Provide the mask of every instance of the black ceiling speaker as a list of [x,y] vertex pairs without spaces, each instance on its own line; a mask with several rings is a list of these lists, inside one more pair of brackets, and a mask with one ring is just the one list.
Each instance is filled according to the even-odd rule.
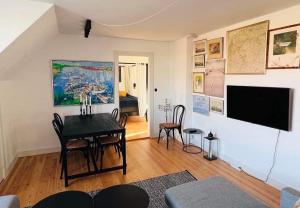
[[86,20],[84,31],[86,33],[84,34],[85,38],[88,38],[91,28],[91,20],[89,19]]

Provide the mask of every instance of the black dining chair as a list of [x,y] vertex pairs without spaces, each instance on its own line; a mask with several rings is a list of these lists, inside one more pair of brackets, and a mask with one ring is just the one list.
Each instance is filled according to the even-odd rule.
[[184,143],[182,135],[182,124],[183,116],[185,111],[185,107],[182,105],[178,105],[174,107],[173,111],[173,115],[172,122],[170,123],[160,123],[159,126],[159,132],[158,143],[159,143],[161,135],[162,130],[165,130],[167,138],[167,150],[169,145],[169,139],[170,133],[172,130],[173,137],[175,140],[175,135],[174,131],[177,129],[181,137],[182,143],[184,146]]
[[[64,124],[62,120],[60,115],[57,113],[53,113],[54,119],[55,121],[56,119],[58,126],[59,124],[59,127],[61,130],[62,131],[64,127]],[[61,148],[60,159],[60,164],[62,161],[62,150]]]
[[113,118],[117,119],[119,113],[119,109],[118,108],[114,108],[116,109],[113,109],[112,114]]
[[[82,152],[85,158],[86,158],[88,170],[90,173],[90,158],[89,156],[91,155],[94,166],[95,170],[96,169],[96,165],[94,157],[92,153],[89,140],[83,139],[76,139],[68,141],[63,140],[62,135],[62,130],[58,121],[54,119],[52,122],[55,132],[56,132],[60,142],[61,146],[61,150],[62,150],[61,154],[64,152],[62,151],[66,151],[66,155],[70,152],[78,151]],[[62,163],[60,179],[61,178],[62,180],[63,170],[63,165]]]
[[[118,154],[120,158],[121,144],[121,134],[115,134],[117,135],[112,135],[104,137],[100,137],[99,140],[99,147],[97,153],[100,149],[100,169],[102,169],[103,165],[103,161],[104,149],[109,146],[114,146],[116,149],[118,153]],[[125,113],[121,115],[119,121],[118,121],[121,127],[122,126],[124,128],[126,127],[127,119],[128,119],[128,115]]]

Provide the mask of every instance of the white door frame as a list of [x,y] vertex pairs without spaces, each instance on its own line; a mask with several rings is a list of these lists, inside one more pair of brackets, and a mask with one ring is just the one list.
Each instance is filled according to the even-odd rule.
[[2,109],[0,104],[0,183],[5,177],[6,172],[5,169],[5,160],[4,145],[5,145],[4,138],[3,130],[2,119]]
[[149,61],[148,66],[148,94],[149,107],[148,112],[149,129],[149,135],[150,137],[154,137],[154,90],[154,57],[153,53],[145,52],[141,52],[121,51],[115,51],[114,53],[115,73],[115,78],[116,76],[115,83],[115,90],[116,100],[118,108],[119,108],[119,81],[118,76],[119,78],[119,72],[118,68],[119,64],[119,56],[139,56],[148,57]]

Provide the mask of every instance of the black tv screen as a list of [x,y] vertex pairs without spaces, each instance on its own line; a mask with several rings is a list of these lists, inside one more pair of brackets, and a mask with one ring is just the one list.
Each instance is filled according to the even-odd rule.
[[283,130],[290,131],[291,121],[290,117],[291,113],[292,91],[290,88],[282,88],[260,87],[236,86],[227,86],[227,117],[257,124],[277,129]]

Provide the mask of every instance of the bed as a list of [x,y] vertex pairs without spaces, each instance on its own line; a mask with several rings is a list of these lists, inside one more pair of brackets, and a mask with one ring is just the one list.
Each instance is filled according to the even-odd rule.
[[119,99],[119,104],[121,113],[126,113],[131,116],[137,116],[139,115],[138,98],[134,96],[128,94],[125,96],[120,96]]

